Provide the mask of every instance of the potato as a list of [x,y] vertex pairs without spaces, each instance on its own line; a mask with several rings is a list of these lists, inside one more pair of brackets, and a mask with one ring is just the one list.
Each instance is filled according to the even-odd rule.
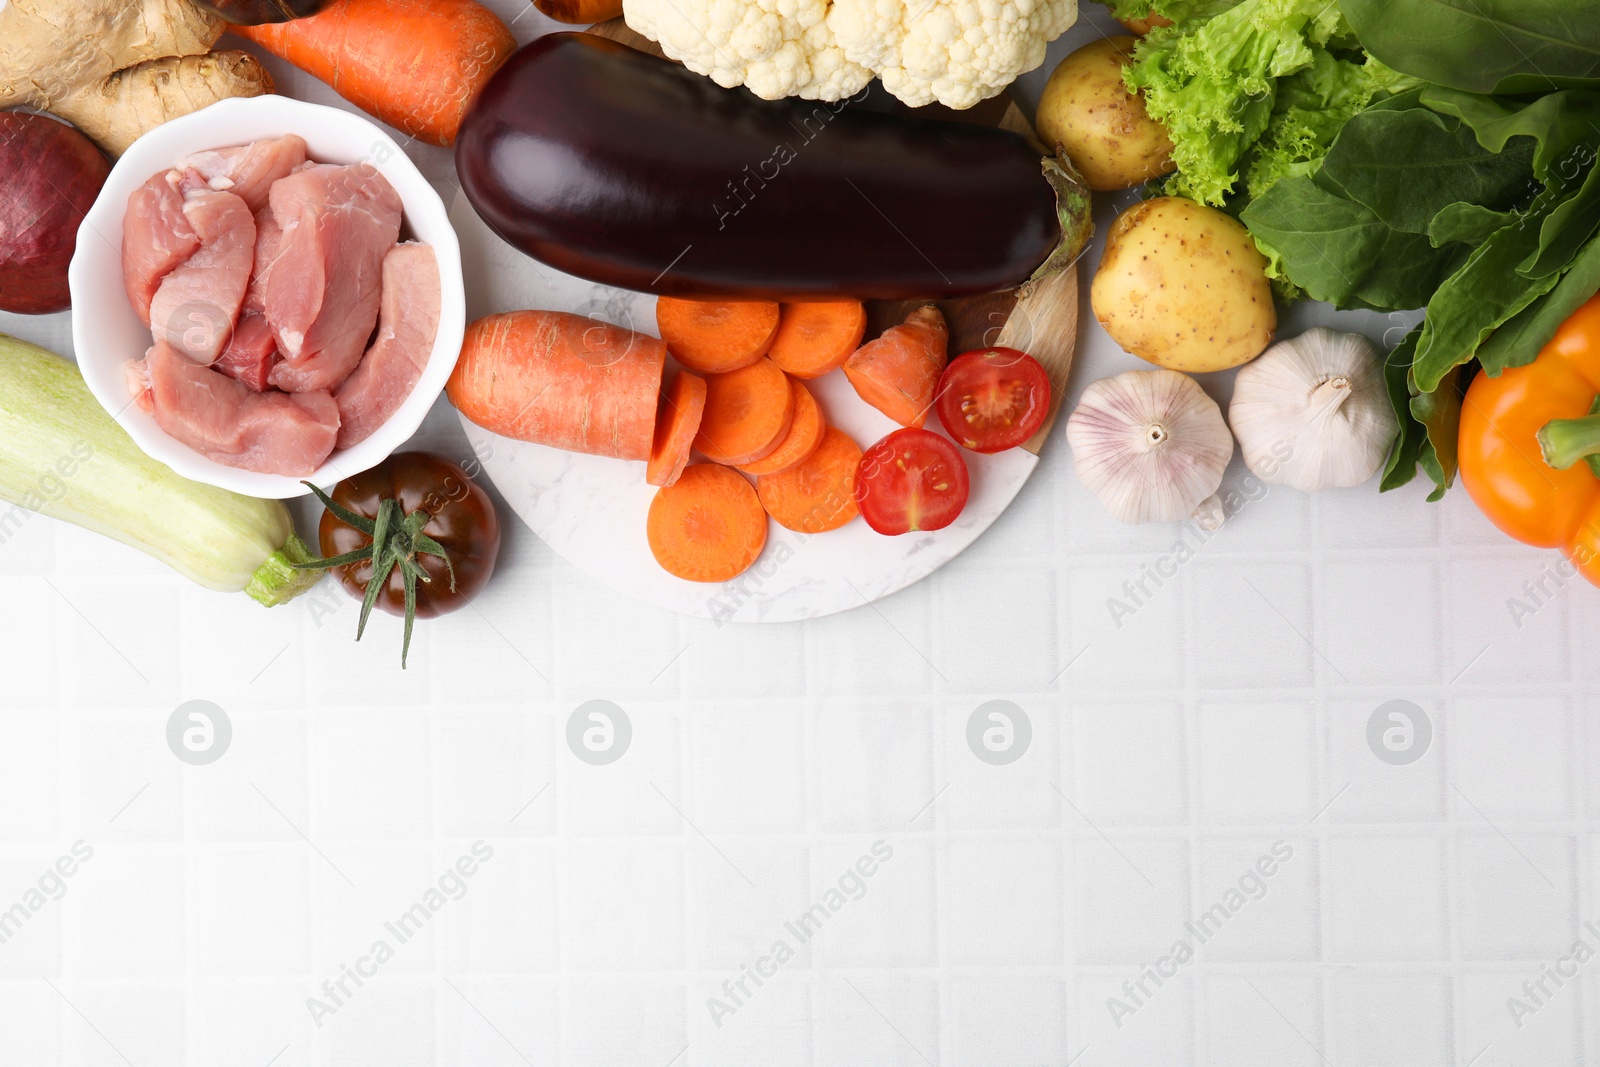
[[1036,118],[1037,133],[1047,146],[1063,149],[1079,169],[1091,190],[1104,191],[1124,189],[1171,171],[1172,144],[1164,128],[1149,117],[1140,97],[1127,91],[1121,74],[1136,42],[1132,37],[1113,37],[1089,44],[1071,53],[1055,68],[1043,92]]
[[1225,213],[1184,198],[1162,197],[1139,202],[1122,213],[1110,227],[1103,256],[1091,287],[1091,305],[1099,323],[1124,349],[1159,366],[1186,372],[1218,371],[1244,364],[1261,353],[1272,340],[1277,322],[1265,260],[1244,226]]

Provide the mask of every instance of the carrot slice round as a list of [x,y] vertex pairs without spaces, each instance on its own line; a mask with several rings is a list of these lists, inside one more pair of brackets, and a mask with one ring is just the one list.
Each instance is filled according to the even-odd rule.
[[861,344],[867,321],[864,305],[856,300],[791,303],[781,304],[779,326],[767,356],[782,369],[795,377],[810,379],[820,377],[843,365]]
[[674,485],[660,489],[652,500],[647,519],[647,537],[653,556],[666,572],[682,579],[699,582],[723,582],[738,576],[754,563],[764,547],[767,535],[767,517],[753,487],[742,475],[727,467],[703,463],[687,466]]
[[709,460],[729,466],[751,463],[772,453],[783,441],[790,428],[794,411],[794,397],[788,377],[765,358],[739,370],[708,376],[705,408],[694,444]]
[[687,465],[695,436],[701,423],[707,392],[705,379],[686,371],[679,371],[664,391],[661,411],[658,416],[651,453],[647,465],[646,479],[648,484],[665,487],[674,484]]
[[750,475],[774,474],[792,468],[811,455],[821,443],[826,426],[821,407],[806,387],[798,380],[790,379],[794,402],[794,412],[789,431],[777,448],[765,457],[752,463],[739,465],[739,469]]
[[830,427],[825,430],[822,442],[811,455],[794,467],[780,473],[760,476],[757,481],[757,491],[761,505],[782,527],[802,533],[820,533],[839,528],[855,518],[859,511],[854,494],[854,483],[862,452],[853,440],[837,429]]
[[717,301],[662,297],[657,300],[656,315],[659,334],[677,361],[688,369],[704,374],[727,373],[752,364],[763,357],[770,347],[779,325],[779,306],[776,302],[753,301]]

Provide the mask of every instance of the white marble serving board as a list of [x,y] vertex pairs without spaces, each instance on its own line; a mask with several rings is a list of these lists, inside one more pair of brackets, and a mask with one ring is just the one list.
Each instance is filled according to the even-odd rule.
[[[653,559],[646,540],[646,515],[656,489],[645,483],[645,463],[578,454],[498,436],[462,417],[463,426],[489,477],[515,511],[539,537],[575,566],[619,591],[664,609],[721,622],[787,622],[830,615],[885,597],[920,580],[957,556],[991,525],[1017,495],[1039,461],[1021,448],[989,457],[963,451],[971,477],[971,497],[959,520],[943,530],[896,537],[879,536],[858,518],[838,530],[809,537],[770,523],[767,547],[752,568],[733,581],[717,584],[688,582],[669,575]],[[460,193],[450,212],[461,241],[469,321],[496,312],[524,309],[568,310],[655,335],[654,297],[607,287],[558,272],[523,255],[491,232]],[[858,398],[842,373],[809,382],[829,421],[865,448],[898,427]],[[942,432],[934,418],[928,428]]]

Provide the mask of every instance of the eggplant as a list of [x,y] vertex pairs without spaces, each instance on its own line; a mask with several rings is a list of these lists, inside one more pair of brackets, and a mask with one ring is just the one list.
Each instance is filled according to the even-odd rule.
[[764,101],[743,88],[727,89],[674,63],[591,34],[553,32],[522,48],[490,79],[462,123],[455,159],[464,192],[486,224],[511,245],[558,270],[606,285],[663,295],[788,299],[915,299],[952,297],[1011,288],[1074,259],[1088,235],[1088,195],[1067,162],[1041,157],[1024,137],[1001,129],[872,111],[865,92],[853,102]]
[[230,22],[239,25],[259,25],[285,22],[314,15],[328,5],[332,0],[196,0],[197,4]]

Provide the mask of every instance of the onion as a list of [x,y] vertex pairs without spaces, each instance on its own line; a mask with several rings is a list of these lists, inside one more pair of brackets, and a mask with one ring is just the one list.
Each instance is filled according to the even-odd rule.
[[0,311],[40,314],[66,310],[70,305],[67,277],[79,227],[109,174],[109,163],[96,146],[75,129],[48,116],[20,111],[0,111]]

